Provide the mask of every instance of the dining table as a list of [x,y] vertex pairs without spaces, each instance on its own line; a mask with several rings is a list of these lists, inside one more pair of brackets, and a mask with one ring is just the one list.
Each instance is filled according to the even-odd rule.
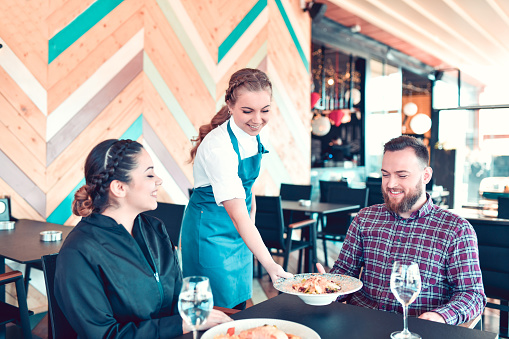
[[305,258],[305,267],[308,267],[308,260],[311,260],[313,269],[316,273],[317,251],[317,232],[325,226],[325,219],[327,215],[332,213],[353,211],[359,209],[361,205],[355,204],[348,204],[332,203],[312,201],[307,203],[304,203],[297,201],[282,200],[282,209],[289,211],[309,213],[311,215],[316,215],[317,222],[314,227],[310,228],[310,235],[311,240],[314,245],[312,250]]
[[[390,333],[403,330],[403,315],[395,313],[372,309],[336,302],[323,306],[312,306],[304,303],[298,296],[287,294],[281,294],[230,316],[233,320],[250,319],[254,318],[279,319],[294,322],[306,326],[313,330],[323,339],[352,338],[364,339],[369,338],[390,338]],[[452,339],[497,339],[499,334],[474,329],[434,322],[413,317],[408,317],[408,327],[410,331],[418,334],[425,339],[443,338]],[[193,334],[189,333],[176,338],[181,339],[191,338]],[[205,333],[200,331],[199,337]],[[231,322],[233,328],[236,322]],[[300,333],[291,333],[298,336]],[[270,320],[266,322],[270,325]]]
[[[14,228],[10,230],[0,230],[0,274],[5,273],[5,258],[22,264],[29,265],[40,264],[42,255],[58,253],[65,239],[73,227],[66,226],[47,222],[25,219],[18,219],[15,223]],[[44,231],[62,231],[62,239],[57,241],[42,241],[40,233]],[[0,286],[0,301],[5,301],[5,286]],[[4,326],[0,326],[0,339],[5,338],[5,330]]]

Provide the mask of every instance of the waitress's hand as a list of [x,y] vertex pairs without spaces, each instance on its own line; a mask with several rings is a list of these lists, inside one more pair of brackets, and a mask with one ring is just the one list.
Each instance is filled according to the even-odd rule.
[[[230,317],[223,312],[215,309],[212,309],[209,315],[205,324],[198,326],[197,330],[205,330],[220,324],[227,322],[234,321]],[[183,322],[183,332],[184,334],[189,332],[193,329],[184,321]]]
[[270,276],[273,283],[275,283],[278,278],[289,278],[293,277],[293,274],[287,272],[278,264],[274,262],[271,263],[271,264],[266,267],[265,268]]

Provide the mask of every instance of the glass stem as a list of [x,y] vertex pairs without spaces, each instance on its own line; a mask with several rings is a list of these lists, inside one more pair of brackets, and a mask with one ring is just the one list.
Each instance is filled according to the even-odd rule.
[[408,315],[408,305],[403,305],[403,312],[404,318],[403,316],[404,322],[404,329],[402,333],[407,334],[409,334],[410,333],[408,329],[408,323],[407,319]]
[[193,330],[193,339],[197,339],[197,332],[196,328],[194,329]]

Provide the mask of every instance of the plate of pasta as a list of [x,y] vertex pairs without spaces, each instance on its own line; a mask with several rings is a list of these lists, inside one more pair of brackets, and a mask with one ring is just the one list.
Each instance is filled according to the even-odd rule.
[[339,296],[353,293],[361,289],[363,285],[359,279],[345,275],[326,273],[306,273],[294,275],[292,278],[279,278],[274,284],[274,288],[284,293],[296,295],[302,299],[305,303],[318,306],[323,305],[327,305],[336,300]]
[[271,339],[320,339],[320,337],[315,331],[308,327],[298,323],[279,319],[259,318],[253,318],[251,319],[245,319],[224,323],[216,326],[206,331],[201,337],[201,339],[239,339],[264,338]]

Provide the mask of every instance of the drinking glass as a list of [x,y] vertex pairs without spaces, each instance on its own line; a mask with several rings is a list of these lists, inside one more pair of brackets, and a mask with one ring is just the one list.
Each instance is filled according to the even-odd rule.
[[390,286],[392,292],[403,307],[404,323],[404,330],[399,332],[394,332],[391,334],[391,338],[398,339],[421,339],[421,336],[408,330],[408,325],[407,321],[408,313],[408,305],[414,302],[421,290],[421,279],[418,264],[413,262],[406,263],[399,261],[394,261],[391,275]]
[[213,299],[209,279],[203,276],[191,276],[183,279],[183,285],[179,296],[178,307],[179,313],[187,324],[192,327],[193,334],[193,338],[197,339],[197,329],[200,325],[205,323],[209,314],[213,307]]

